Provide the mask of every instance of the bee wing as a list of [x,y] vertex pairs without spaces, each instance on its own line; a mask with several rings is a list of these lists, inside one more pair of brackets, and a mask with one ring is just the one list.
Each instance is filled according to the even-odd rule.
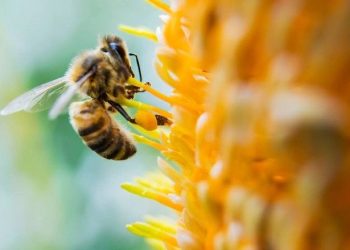
[[71,101],[73,97],[79,89],[86,81],[95,71],[96,70],[90,70],[82,77],[76,82],[74,84],[70,85],[68,89],[61,95],[58,98],[52,107],[49,112],[49,117],[50,119],[54,119],[58,117],[60,113],[64,110],[67,104]]
[[57,95],[59,95],[67,88],[66,83],[65,77],[61,77],[52,81],[42,84],[12,100],[8,105],[3,108],[0,112],[1,115],[8,115],[20,111],[35,112],[44,110],[51,106],[52,102],[56,99]]

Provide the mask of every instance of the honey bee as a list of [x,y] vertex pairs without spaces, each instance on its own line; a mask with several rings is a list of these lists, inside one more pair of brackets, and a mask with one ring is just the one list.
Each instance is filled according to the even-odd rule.
[[[64,76],[39,86],[27,92],[11,101],[0,113],[2,115],[6,115],[21,111],[38,111],[45,110],[49,105],[53,98],[58,97],[49,112],[49,117],[53,119],[57,117],[72,99],[77,92],[89,99],[79,102],[73,102],[69,108],[70,121],[74,129],[79,135],[88,147],[103,157],[108,159],[121,160],[126,159],[135,154],[136,150],[135,144],[127,132],[122,130],[111,116],[110,112],[118,111],[127,121],[137,124],[136,119],[130,117],[120,103],[123,99],[132,99],[136,93],[145,91],[141,88],[127,83],[128,79],[135,76],[132,70],[129,55],[135,56],[138,68],[140,81],[143,82],[138,59],[135,54],[129,53],[125,41],[114,35],[108,35],[99,40],[99,44],[96,49],[84,52],[75,58]],[[156,125],[170,125],[171,121],[161,115],[155,114],[154,118]],[[147,123],[149,119],[138,120],[140,125]]]
[[127,159],[136,153],[136,148],[133,140],[129,134],[121,128],[111,116],[107,109],[96,99],[92,99],[79,102],[74,102],[70,105],[69,110],[70,121],[74,129],[84,142],[84,144],[101,156],[107,159],[120,160]]
[[135,93],[144,91],[140,88],[127,84],[128,79],[135,76],[132,70],[129,55],[136,56],[140,79],[142,82],[142,77],[137,56],[134,54],[128,53],[128,49],[125,42],[120,38],[114,35],[108,35],[101,38],[96,49],[87,51],[76,57],[72,62],[70,67],[66,73],[65,76],[41,85],[31,90],[16,98],[0,111],[0,115],[6,115],[21,111],[40,111],[49,107],[45,104],[52,100],[52,98],[58,96],[49,113],[49,117],[53,119],[57,117],[71,100],[77,92],[81,94],[98,100],[102,103],[107,103],[120,113],[125,119],[134,124],[135,120],[131,118],[119,103],[120,98],[125,98],[129,99],[133,98]]

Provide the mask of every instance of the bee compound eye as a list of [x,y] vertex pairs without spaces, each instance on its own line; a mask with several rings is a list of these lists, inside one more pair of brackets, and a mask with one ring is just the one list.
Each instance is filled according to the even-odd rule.
[[105,47],[101,48],[101,51],[105,53],[109,52],[108,51],[107,48],[103,48]]
[[113,50],[117,50],[118,46],[117,43],[113,42],[109,43],[110,48]]
[[111,49],[117,53],[122,57],[126,56],[125,55],[125,51],[123,47],[121,45],[114,42],[111,42],[109,45]]

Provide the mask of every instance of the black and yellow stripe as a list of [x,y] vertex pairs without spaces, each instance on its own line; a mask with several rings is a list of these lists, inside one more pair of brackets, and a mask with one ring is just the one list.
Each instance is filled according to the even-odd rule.
[[70,108],[71,122],[75,130],[79,135],[87,146],[101,156],[107,159],[122,160],[129,158],[136,153],[136,148],[133,142],[111,117],[104,107],[95,100],[93,99],[82,102],[74,103]]

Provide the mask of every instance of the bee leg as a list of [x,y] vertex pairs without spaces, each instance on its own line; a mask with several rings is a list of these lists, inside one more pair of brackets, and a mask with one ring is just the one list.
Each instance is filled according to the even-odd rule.
[[[126,85],[125,88],[126,91],[125,96],[127,99],[133,99],[135,94],[137,93],[146,92],[146,90],[140,87],[132,85]],[[147,82],[146,81],[145,85],[151,86],[151,83]]]
[[129,86],[125,86],[125,97],[128,99],[133,99],[135,94],[140,92],[144,92],[144,90],[142,90],[138,87],[130,85]]
[[[139,88],[137,92],[144,92],[147,90],[140,88]],[[150,86],[151,86],[151,83],[150,82],[146,82],[145,85]]]
[[134,89],[129,88],[125,87],[125,97],[128,99],[133,99],[135,94],[135,93],[139,92]]
[[136,124],[136,123],[135,119],[130,117],[129,115],[120,104],[114,102],[110,100],[106,101],[121,114],[125,119],[131,123]]
[[[132,85],[126,85],[125,88],[127,90],[133,91],[135,93],[141,92],[145,92],[146,90],[140,87]],[[149,82],[147,82],[143,84],[146,84],[144,85],[151,86],[151,83]]]
[[106,108],[105,102],[103,97],[99,97],[98,99],[97,97],[97,100],[100,104],[102,107]]
[[125,89],[128,90],[135,92],[139,92],[143,90],[140,90],[140,87],[131,85],[127,85],[126,84]]

